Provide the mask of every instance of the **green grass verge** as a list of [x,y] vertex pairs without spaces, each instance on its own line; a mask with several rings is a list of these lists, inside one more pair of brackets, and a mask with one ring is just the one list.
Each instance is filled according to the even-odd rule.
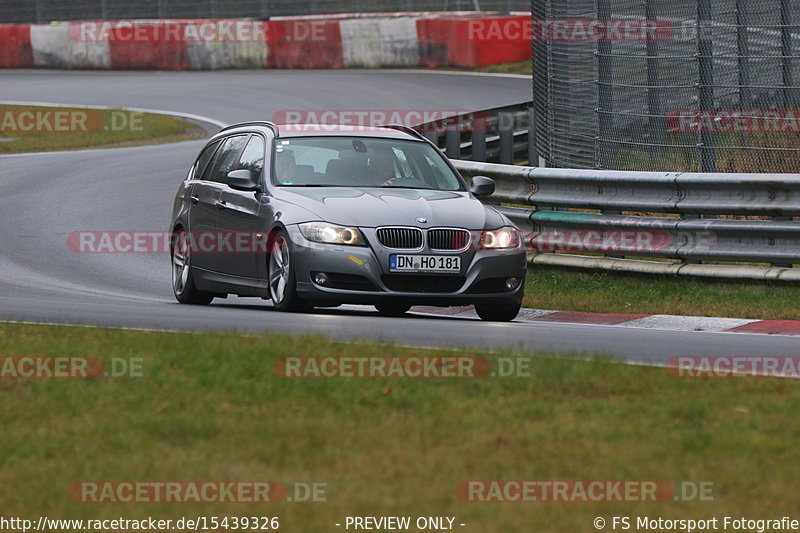
[[[795,437],[794,412],[800,408],[800,389],[795,381],[770,379],[678,379],[659,368],[630,367],[599,360],[588,362],[550,358],[533,358],[531,377],[448,380],[396,379],[278,379],[271,369],[277,356],[453,354],[375,344],[337,344],[319,337],[294,338],[280,335],[179,334],[0,324],[0,355],[55,355],[143,358],[144,378],[81,380],[1,380],[0,493],[4,516],[75,518],[177,518],[183,516],[280,516],[282,530],[298,532],[336,531],[347,515],[451,515],[474,531],[591,531],[594,516],[662,516],[666,518],[693,518],[727,514],[757,518],[781,516],[796,508]],[[68,498],[68,486],[82,480],[273,480],[329,483],[326,503],[254,505],[79,504]],[[465,503],[455,497],[455,486],[467,479],[610,479],[711,481],[714,485],[714,502],[616,503]]]
[[201,127],[181,119],[164,115],[116,110],[98,110],[75,108],[0,105],[0,154],[58,151],[93,148],[123,147],[150,144],[160,144],[208,137]]
[[475,71],[479,72],[496,73],[515,74],[532,75],[532,63],[529,59],[528,61],[490,65],[476,68]]
[[796,302],[800,297],[800,285],[781,282],[734,281],[670,276],[649,276],[614,272],[588,271],[536,266],[529,270],[524,306],[545,309],[608,313],[666,314],[767,319],[800,319]]

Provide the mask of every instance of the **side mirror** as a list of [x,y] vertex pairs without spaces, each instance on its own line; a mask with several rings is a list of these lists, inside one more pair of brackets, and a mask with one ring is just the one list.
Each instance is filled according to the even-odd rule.
[[227,176],[227,185],[236,190],[258,192],[261,190],[260,185],[258,181],[258,177],[249,170],[245,169],[231,171]]
[[483,176],[474,176],[471,181],[470,192],[478,197],[487,196],[491,196],[495,191],[496,185],[493,179]]

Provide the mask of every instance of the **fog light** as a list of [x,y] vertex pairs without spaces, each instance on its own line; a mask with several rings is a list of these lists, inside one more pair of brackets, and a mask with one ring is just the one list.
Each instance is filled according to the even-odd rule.
[[316,273],[314,276],[314,280],[315,284],[320,285],[324,285],[328,282],[328,278],[327,274],[320,272],[321,273]]
[[520,283],[520,279],[518,278],[512,277],[506,279],[505,285],[508,290],[513,290],[519,287]]

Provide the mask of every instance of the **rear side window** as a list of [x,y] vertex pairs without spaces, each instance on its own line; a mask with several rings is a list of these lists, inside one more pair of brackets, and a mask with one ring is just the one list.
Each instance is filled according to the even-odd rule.
[[225,140],[219,150],[213,164],[211,165],[210,172],[207,172],[204,179],[220,183],[226,183],[228,173],[236,169],[236,165],[238,161],[238,157],[247,140],[248,135],[240,135],[231,137]]
[[263,138],[257,135],[252,135],[243,152],[236,170],[245,169],[250,170],[255,175],[259,177],[264,167],[265,143]]
[[195,164],[192,170],[192,179],[202,179],[204,173],[215,152],[219,145],[219,142],[214,142],[206,147],[202,152]]

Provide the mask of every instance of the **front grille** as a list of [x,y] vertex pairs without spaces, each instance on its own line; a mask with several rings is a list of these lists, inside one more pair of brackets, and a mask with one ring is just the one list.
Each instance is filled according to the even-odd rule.
[[385,286],[392,291],[402,292],[425,293],[453,293],[458,291],[465,283],[465,277],[461,276],[414,275],[383,275],[381,279]]
[[432,229],[428,231],[428,247],[432,250],[453,251],[457,251],[466,249],[470,241],[471,236],[469,231],[460,229]]
[[400,249],[415,250],[422,247],[422,231],[417,228],[379,228],[376,233],[379,241],[384,247],[394,249]]

